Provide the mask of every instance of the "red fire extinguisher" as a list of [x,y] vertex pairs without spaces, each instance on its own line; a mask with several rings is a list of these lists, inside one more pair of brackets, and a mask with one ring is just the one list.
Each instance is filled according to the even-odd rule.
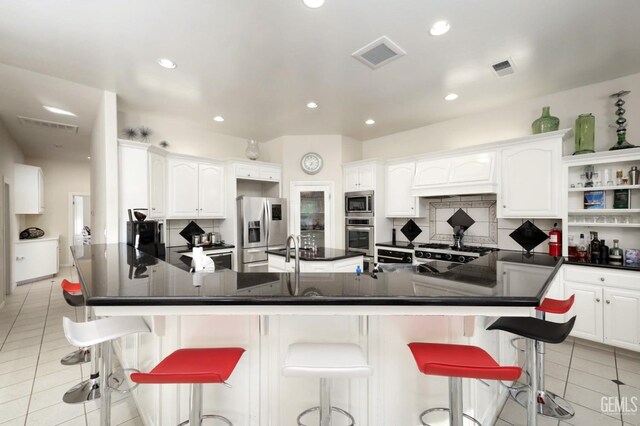
[[553,227],[549,233],[549,256],[562,256],[562,236],[561,232],[558,228],[555,222]]

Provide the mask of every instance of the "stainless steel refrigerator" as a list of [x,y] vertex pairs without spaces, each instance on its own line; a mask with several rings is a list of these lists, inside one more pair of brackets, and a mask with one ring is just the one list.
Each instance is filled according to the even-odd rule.
[[268,272],[267,249],[276,249],[285,247],[288,230],[287,209],[287,199],[242,196],[237,198],[238,226],[238,240],[239,244],[238,255],[238,263],[240,272]]

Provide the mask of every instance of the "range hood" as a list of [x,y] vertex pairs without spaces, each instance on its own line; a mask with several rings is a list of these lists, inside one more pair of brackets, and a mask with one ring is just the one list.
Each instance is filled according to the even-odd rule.
[[433,159],[425,159],[417,161],[411,194],[418,197],[430,197],[498,193],[498,183],[496,169],[496,150],[492,151]]

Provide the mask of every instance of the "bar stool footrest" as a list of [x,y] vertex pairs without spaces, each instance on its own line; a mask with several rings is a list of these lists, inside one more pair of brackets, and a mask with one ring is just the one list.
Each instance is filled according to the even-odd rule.
[[[219,420],[225,423],[229,426],[233,426],[232,422],[230,420],[223,416],[219,415],[202,415],[200,419],[202,420],[209,419]],[[179,426],[183,426],[189,424],[189,420],[187,420],[177,425]]]
[[[419,418],[423,426],[431,426],[430,424],[425,422],[426,421],[422,418],[426,415],[436,411],[449,412],[450,410],[449,408],[443,407],[434,407],[436,408],[431,408],[424,411],[419,415]],[[469,415],[463,413],[463,417],[478,426],[482,426],[482,424],[474,418]]]
[[[343,415],[347,417],[350,422],[348,426],[355,426],[355,421],[352,415],[346,411],[340,408],[331,406],[331,412],[336,412]],[[297,418],[297,426],[308,426],[302,423],[302,417],[312,412],[321,410],[319,406],[315,406],[306,410],[299,414]]]
[[81,364],[86,363],[91,361],[91,351],[89,347],[83,347],[64,356],[60,361],[62,365],[69,366]]
[[[538,393],[537,402],[537,413],[546,417],[557,419],[568,419],[574,417],[575,411],[570,403],[552,392],[546,391],[542,391]],[[511,396],[522,406],[526,408],[528,399],[529,389],[523,389],[511,391]]]
[[140,370],[134,369],[125,369],[121,368],[114,371],[109,375],[108,384],[110,389],[117,392],[121,394],[127,394],[137,388],[139,384],[134,382],[133,386],[124,386],[126,382],[125,377],[128,377],[125,373],[129,372],[133,372],[140,373]]
[[79,404],[98,399],[101,397],[100,386],[100,377],[95,377],[83,381],[74,386],[65,393],[63,397],[63,402],[70,404]]

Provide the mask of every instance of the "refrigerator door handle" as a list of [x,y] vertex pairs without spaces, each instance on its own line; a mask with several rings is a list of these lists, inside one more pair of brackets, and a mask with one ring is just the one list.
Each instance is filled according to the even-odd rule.
[[268,200],[265,199],[263,204],[264,212],[263,210],[264,215],[265,233],[265,244],[268,250],[269,244],[270,224],[268,210],[269,210],[268,206],[269,206]]

